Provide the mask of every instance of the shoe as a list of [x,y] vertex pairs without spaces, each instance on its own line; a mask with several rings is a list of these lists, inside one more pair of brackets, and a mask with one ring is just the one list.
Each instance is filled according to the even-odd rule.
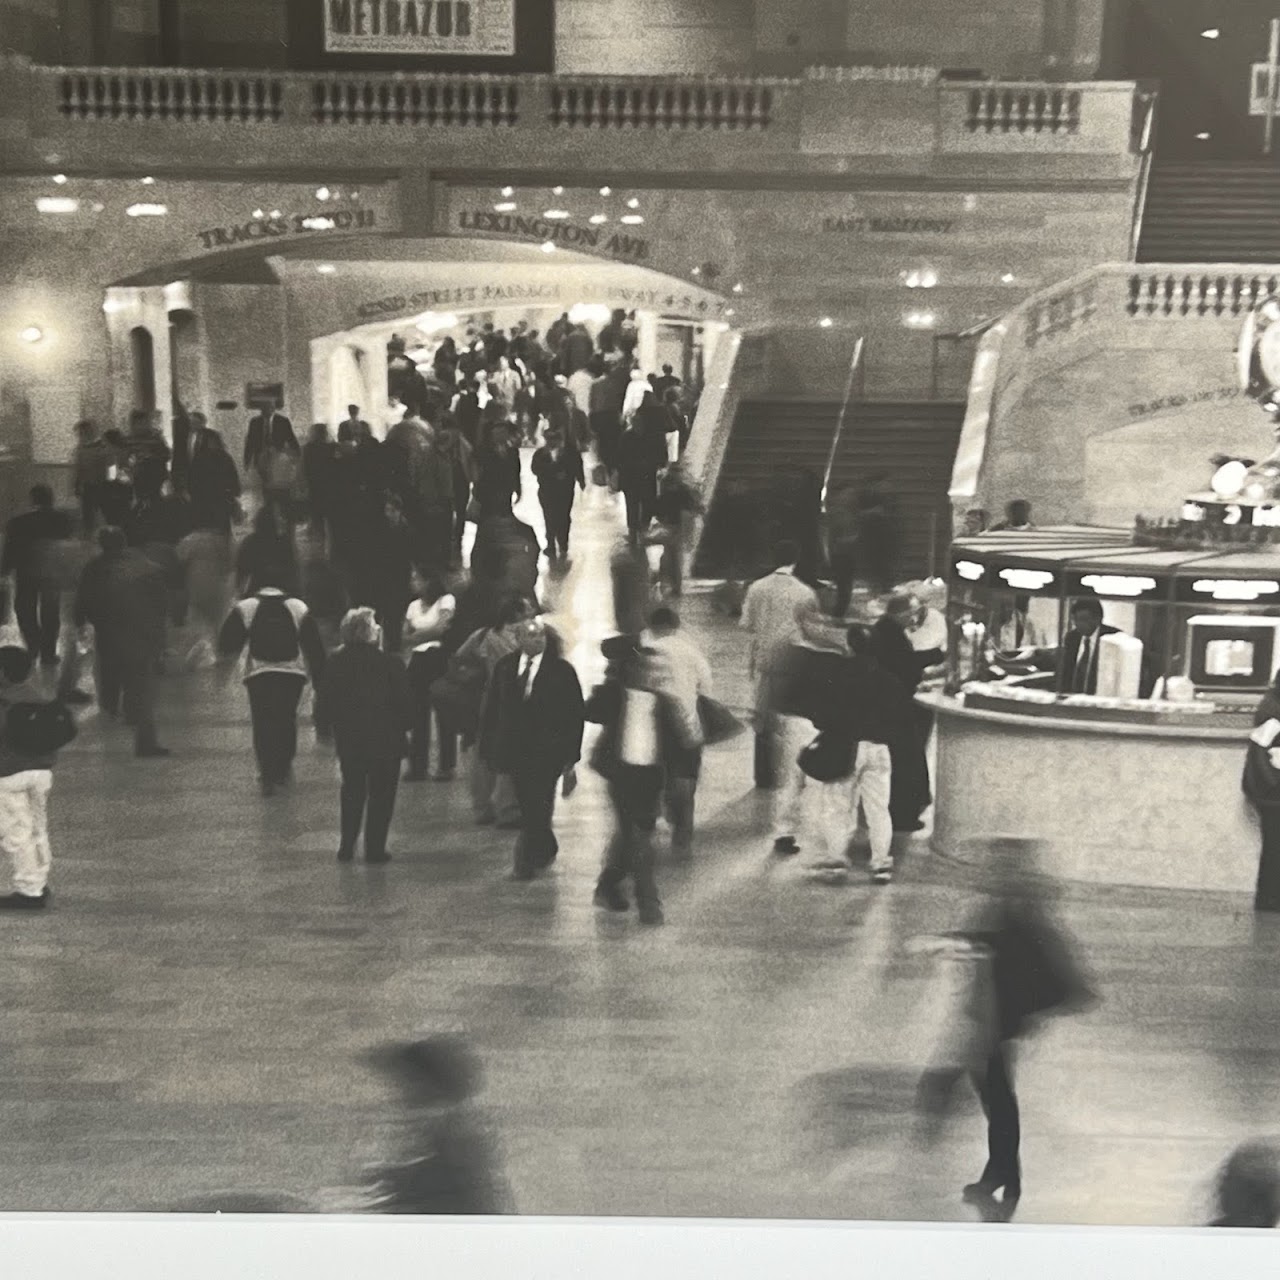
[[135,757],[141,759],[159,759],[168,758],[173,754],[171,749],[157,745],[152,747],[135,750]]
[[269,798],[275,796],[277,788],[275,783],[263,778],[260,782],[260,791],[263,797]]
[[793,836],[783,836],[774,840],[773,852],[781,856],[793,856],[800,852],[800,846]]
[[639,924],[647,926],[662,926],[665,922],[664,914],[659,904],[641,905],[638,912]]
[[879,885],[886,885],[892,882],[893,874],[892,869],[880,869],[872,872],[872,882]]
[[365,860],[366,864],[373,865],[385,864],[391,861],[391,855],[385,852],[372,854],[366,853]]
[[593,899],[594,905],[613,912],[627,912],[630,908],[630,902],[624,893],[616,886],[597,885]]
[[354,850],[346,847],[341,847],[337,854],[337,861],[345,863],[354,861]]
[[45,908],[49,900],[47,889],[37,896],[14,893],[8,895],[0,896],[0,909],[21,910],[37,910]]

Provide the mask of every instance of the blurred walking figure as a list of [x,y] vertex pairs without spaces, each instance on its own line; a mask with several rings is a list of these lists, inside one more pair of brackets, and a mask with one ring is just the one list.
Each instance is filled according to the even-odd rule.
[[1246,795],[1258,812],[1262,841],[1255,893],[1255,910],[1261,912],[1280,912],[1280,673],[1259,704],[1254,717],[1255,727],[1248,744],[1242,785]]
[[1216,1227],[1273,1229],[1280,1223],[1280,1144],[1273,1140],[1250,1140],[1237,1147],[1228,1158],[1218,1176],[1216,1190],[1218,1215],[1210,1225]]
[[1071,1012],[1086,1007],[1094,999],[1072,956],[1065,938],[1048,913],[1043,891],[1035,882],[1035,844],[1028,840],[1001,838],[990,842],[986,870],[991,882],[986,902],[950,942],[971,948],[977,958],[990,957],[987,975],[974,968],[981,981],[989,978],[988,994],[975,989],[967,997],[985,996],[977,1016],[968,1020],[965,1049],[951,1063],[933,1064],[921,1081],[920,1100],[926,1116],[944,1113],[959,1077],[968,1070],[987,1119],[988,1159],[978,1180],[964,1187],[963,1200],[977,1207],[987,1221],[1009,1221],[1021,1196],[1020,1115],[1013,1077],[1015,1043],[1034,1029],[1034,1020],[1047,1014]]
[[382,635],[372,608],[357,608],[346,613],[340,628],[341,649],[329,660],[318,697],[323,720],[332,730],[341,770],[341,836],[338,861],[351,861],[363,825],[366,863],[382,863],[389,860],[386,845],[398,787],[400,768],[414,714],[408,679],[398,654],[381,651]]
[[656,883],[653,839],[672,741],[672,721],[669,713],[670,686],[666,660],[633,636],[619,635],[604,641],[601,649],[608,663],[603,683],[594,690],[585,708],[586,719],[603,727],[591,757],[591,768],[606,780],[616,822],[593,898],[597,906],[613,912],[627,912],[631,906],[622,886],[628,878],[632,881],[641,925],[662,925],[664,917]]
[[405,640],[410,649],[408,676],[413,706],[409,763],[403,781],[410,782],[425,781],[428,775],[433,720],[438,743],[436,781],[447,781],[453,778],[457,763],[457,735],[442,724],[432,702],[431,685],[446,674],[449,656],[443,643],[457,614],[457,598],[439,578],[415,571],[413,582],[418,596],[409,604],[405,620]]
[[53,491],[46,485],[38,484],[30,489],[31,510],[10,519],[5,529],[3,554],[0,558],[0,575],[12,581],[14,614],[28,651],[45,668],[58,662],[57,645],[61,625],[60,596],[55,577],[49,572],[51,544],[71,539],[72,529],[70,517],[55,508]]
[[177,548],[177,556],[184,569],[186,595],[191,621],[198,633],[186,659],[186,666],[192,669],[213,664],[216,659],[215,641],[230,606],[232,565],[230,539],[219,530],[211,528],[198,528],[182,539]]
[[800,634],[796,611],[804,605],[817,605],[818,599],[813,589],[795,577],[799,548],[793,541],[779,542],[774,552],[775,571],[750,585],[743,602],[740,626],[751,634],[748,670],[755,687],[756,737],[754,773],[756,788],[771,789],[777,785],[779,775],[778,720],[775,704],[775,685],[780,672],[780,664]]
[[218,636],[218,656],[228,664],[247,649],[244,682],[250,705],[253,739],[262,793],[269,797],[290,780],[297,747],[297,710],[308,676],[317,688],[324,671],[326,657],[318,626],[304,602],[289,594],[282,582],[266,579],[255,594],[239,602],[227,617]]
[[543,511],[547,543],[546,556],[554,562],[567,560],[575,487],[585,490],[585,474],[581,455],[560,429],[548,428],[545,444],[534,452],[531,465],[532,472],[538,484],[538,498]]
[[482,1067],[476,1054],[458,1037],[436,1036],[416,1041],[387,1043],[370,1052],[364,1060],[398,1089],[402,1111],[397,1124],[393,1151],[386,1162],[369,1169],[370,1207],[376,1212],[391,1214],[514,1214],[513,1200],[488,1123],[473,1101],[483,1086]]

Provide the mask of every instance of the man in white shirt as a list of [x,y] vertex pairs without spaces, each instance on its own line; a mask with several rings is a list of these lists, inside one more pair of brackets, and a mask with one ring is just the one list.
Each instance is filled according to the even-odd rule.
[[[408,677],[414,703],[406,782],[424,782],[428,775],[432,719],[434,712],[430,690],[432,683],[444,675],[448,662],[442,641],[456,613],[456,596],[437,580],[431,580],[415,571],[412,582],[418,595],[408,606],[405,622],[405,642],[410,648]],[[457,737],[440,724],[437,717],[438,747],[436,781],[448,781],[454,777],[457,761]]]
[[568,378],[567,385],[579,410],[585,415],[590,415],[590,393],[594,375],[590,368],[585,367],[578,370]]
[[775,756],[776,715],[773,684],[781,663],[792,645],[801,638],[796,612],[804,605],[818,606],[817,592],[794,576],[800,548],[794,542],[784,541],[776,548],[775,559],[779,567],[772,573],[752,584],[745,595],[740,626],[751,634],[749,674],[755,685],[756,733],[754,774],[757,789],[771,789],[776,785],[777,763]]
[[651,614],[644,644],[667,662],[668,691],[678,713],[681,742],[666,759],[665,810],[671,828],[672,856],[678,860],[688,859],[692,848],[696,791],[700,774],[703,740],[698,698],[712,696],[712,673],[710,663],[699,647],[682,632],[679,615],[671,607],[661,606]]

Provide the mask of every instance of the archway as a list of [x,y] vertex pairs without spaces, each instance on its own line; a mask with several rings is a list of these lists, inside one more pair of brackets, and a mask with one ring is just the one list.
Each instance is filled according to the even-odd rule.
[[129,334],[132,378],[132,409],[137,411],[153,412],[157,406],[154,340],[150,330],[143,326],[135,326]]

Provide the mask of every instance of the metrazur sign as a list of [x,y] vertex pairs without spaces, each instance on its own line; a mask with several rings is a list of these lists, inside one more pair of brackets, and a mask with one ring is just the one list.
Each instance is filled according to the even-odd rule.
[[513,56],[516,48],[515,0],[323,0],[324,46],[325,53],[418,56]]

